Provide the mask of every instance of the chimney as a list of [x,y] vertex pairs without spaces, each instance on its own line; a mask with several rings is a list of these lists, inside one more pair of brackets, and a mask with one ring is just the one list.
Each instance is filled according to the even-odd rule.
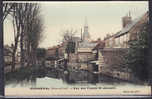
[[129,10],[129,12],[126,16],[122,17],[122,28],[126,27],[126,26],[132,22],[132,18],[130,12]]

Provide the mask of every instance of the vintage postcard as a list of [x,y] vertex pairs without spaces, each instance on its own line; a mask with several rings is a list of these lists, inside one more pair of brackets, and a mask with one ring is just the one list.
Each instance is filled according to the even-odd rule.
[[147,36],[149,29],[148,27],[149,17],[148,1],[95,1],[97,2],[89,1],[81,2],[76,1],[70,2],[71,1],[63,2],[27,2],[12,1],[14,2],[5,1],[3,4],[3,9],[4,17],[3,15],[4,38],[4,59],[5,63],[4,67],[5,77],[5,95],[8,96],[151,96],[151,87],[149,83],[149,70],[146,61],[148,41]]

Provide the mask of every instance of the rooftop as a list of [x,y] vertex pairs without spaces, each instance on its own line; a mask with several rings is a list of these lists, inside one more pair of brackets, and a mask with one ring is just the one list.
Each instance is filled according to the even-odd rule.
[[93,49],[93,50],[97,49],[101,49],[105,47],[105,42],[103,41],[98,42],[97,44]]
[[126,25],[126,27],[125,27],[120,31],[116,33],[115,37],[118,37],[126,33],[136,25],[141,19],[142,18],[146,15],[148,14],[148,10],[146,13],[143,13],[145,14],[133,20],[130,24]]
[[147,16],[149,12],[148,11],[141,16],[135,19],[130,23],[128,24],[123,28],[121,29],[123,30],[121,30],[116,33],[112,35],[108,34],[110,35],[106,35],[108,36],[104,38],[104,40],[108,39],[112,37],[118,37],[126,33],[136,25],[146,14]]

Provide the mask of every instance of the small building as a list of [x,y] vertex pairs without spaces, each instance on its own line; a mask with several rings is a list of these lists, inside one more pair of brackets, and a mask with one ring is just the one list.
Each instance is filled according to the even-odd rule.
[[82,34],[82,28],[81,31],[81,38],[77,37],[77,39],[75,36],[74,41],[76,46],[75,47],[75,53],[71,53],[69,54],[69,58],[68,67],[74,69],[81,69],[85,70],[92,71],[92,64],[90,64],[90,60],[91,61],[95,59],[95,53],[93,53],[92,49],[96,46],[97,42],[95,42],[91,41],[91,37],[88,30],[89,27],[88,26],[87,19],[85,19],[84,31]]
[[104,64],[103,60],[104,61],[102,54],[100,50],[102,50],[105,46],[105,42],[103,41],[99,41],[97,44],[92,50],[95,54],[95,56],[94,60],[89,63],[93,64],[93,71],[96,72],[100,73],[102,70],[103,65],[104,66],[103,62]]
[[45,61],[45,66],[51,68],[55,68],[55,63],[57,59],[57,58],[53,56],[50,56],[46,58]]

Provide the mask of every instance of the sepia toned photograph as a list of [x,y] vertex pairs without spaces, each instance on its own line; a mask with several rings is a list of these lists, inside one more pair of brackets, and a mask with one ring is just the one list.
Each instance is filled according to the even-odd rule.
[[94,1],[57,2],[35,2],[5,1],[3,4],[3,19],[4,41],[4,67],[5,89],[5,95],[8,96],[77,96],[102,96],[106,95],[110,96],[137,95],[151,96],[151,89],[149,79],[149,69],[147,64],[148,36],[149,28],[148,24],[149,22],[149,16],[148,1],[100,1],[92,2]]

